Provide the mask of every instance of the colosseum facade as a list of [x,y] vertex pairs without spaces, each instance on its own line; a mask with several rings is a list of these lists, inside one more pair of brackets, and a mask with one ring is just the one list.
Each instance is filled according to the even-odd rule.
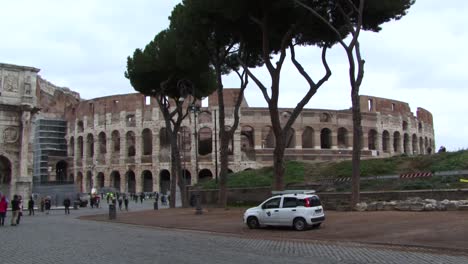
[[[82,100],[77,93],[65,88],[57,87],[39,77],[35,68],[34,73],[38,81],[34,88],[38,112],[34,113],[35,133],[29,133],[28,156],[35,148],[36,137],[41,137],[38,130],[50,133],[48,128],[54,130],[54,142],[63,140],[64,152],[56,150],[49,152],[46,159],[33,159],[37,164],[19,164],[25,160],[32,161],[19,151],[27,147],[18,143],[16,152],[6,150],[7,142],[1,142],[0,162],[3,186],[8,185],[13,193],[20,191],[16,185],[17,179],[25,179],[32,185],[37,182],[72,183],[78,192],[90,192],[92,188],[113,187],[124,192],[158,191],[167,192],[170,184],[170,150],[163,120],[155,99],[136,93]],[[417,108],[415,116],[406,102],[362,95],[360,99],[363,119],[362,158],[375,158],[406,154],[410,155],[431,154],[435,146],[432,113],[422,108]],[[350,159],[352,152],[352,110],[304,109],[288,134],[286,156],[287,160],[316,161]],[[219,157],[215,151],[219,143],[215,136],[219,130],[216,120],[218,110],[217,95],[208,96],[207,104],[184,120],[179,136],[184,180],[191,185],[202,179],[213,178],[216,174]],[[250,107],[245,99],[240,110],[240,124],[229,145],[229,170],[234,172],[273,165],[274,137],[272,133],[268,108]],[[234,105],[239,89],[225,89],[226,125],[232,124]],[[2,117],[9,114],[9,104],[1,93]],[[286,120],[293,110],[288,108],[281,108],[281,118]],[[21,138],[28,133],[20,123],[19,109],[17,116],[16,127],[23,127],[23,131],[19,130]],[[0,124],[4,136],[10,124],[3,117]],[[16,67],[18,71],[32,72],[29,68]],[[36,129],[41,120],[45,120],[41,129]],[[2,84],[6,76],[2,69]],[[20,192],[32,191],[32,186]],[[2,176],[9,173],[11,178]],[[65,131],[60,132],[61,125]]]

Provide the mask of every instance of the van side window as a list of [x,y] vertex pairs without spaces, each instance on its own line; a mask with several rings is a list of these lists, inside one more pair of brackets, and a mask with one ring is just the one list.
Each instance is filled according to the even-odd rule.
[[305,206],[305,200],[303,199],[297,199],[297,206]]
[[297,199],[293,197],[285,197],[283,201],[283,208],[295,208],[297,205]]
[[282,198],[275,198],[271,199],[265,203],[262,207],[262,208],[266,209],[279,208],[280,203],[281,199]]

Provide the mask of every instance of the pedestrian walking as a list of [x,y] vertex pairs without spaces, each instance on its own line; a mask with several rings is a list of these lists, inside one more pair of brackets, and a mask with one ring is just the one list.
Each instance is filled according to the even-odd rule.
[[21,194],[20,196],[19,194],[18,199],[19,209],[18,216],[16,220],[16,224],[19,225],[21,218],[23,215],[23,202]]
[[2,195],[0,199],[0,226],[4,226],[4,222],[6,215],[8,204],[4,195]]
[[29,216],[33,215],[33,216],[35,215],[34,208],[34,201],[32,197],[33,196],[31,196],[28,202],[28,206]]
[[121,211],[122,209],[122,205],[123,201],[122,196],[119,196],[118,201],[119,210]]
[[128,208],[129,200],[127,195],[124,195],[124,202],[125,210],[128,211]]
[[45,201],[44,197],[41,198],[40,207],[40,211],[43,212],[44,212],[45,205]]
[[11,222],[11,226],[16,226],[17,224],[17,220],[20,209],[19,204],[18,195],[15,194],[13,197],[13,200],[11,201],[12,215]]
[[46,197],[45,202],[44,200],[45,210],[46,214],[49,214],[51,207],[51,201],[49,197]]
[[144,199],[144,195],[143,191],[140,195],[140,201],[142,204]]
[[70,210],[69,208],[71,204],[70,198],[66,197],[64,200],[63,204],[65,208],[65,214],[70,214]]

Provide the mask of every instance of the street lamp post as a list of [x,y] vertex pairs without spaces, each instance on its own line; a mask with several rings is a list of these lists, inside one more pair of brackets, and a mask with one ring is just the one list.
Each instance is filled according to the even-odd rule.
[[215,179],[216,185],[218,182],[218,153],[217,140],[218,136],[217,131],[217,113],[215,108],[214,111],[214,124],[215,144]]
[[[194,127],[195,147],[195,173],[197,178],[198,176],[198,142],[197,121],[197,113],[200,112],[200,106],[199,106],[194,103],[190,106],[190,110],[194,115]],[[196,205],[196,212],[194,212],[198,215],[202,214],[200,191],[198,187],[197,186],[196,195],[195,193]]]

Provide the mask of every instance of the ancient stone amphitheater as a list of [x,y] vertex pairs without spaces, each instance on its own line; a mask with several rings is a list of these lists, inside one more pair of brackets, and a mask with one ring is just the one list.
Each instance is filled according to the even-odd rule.
[[[170,182],[170,166],[169,143],[165,131],[165,125],[155,100],[137,93],[82,100],[78,94],[69,89],[55,86],[38,75],[39,69],[8,64],[0,64],[0,133],[0,168],[1,192],[9,194],[16,193],[27,195],[33,192],[43,192],[52,186],[68,185],[78,192],[89,192],[92,188],[111,187],[127,192],[168,191]],[[409,155],[432,154],[434,147],[434,130],[431,112],[419,107],[414,116],[407,103],[393,100],[368,96],[360,96],[363,119],[363,158],[376,158],[405,154]],[[350,159],[352,150],[352,110],[304,109],[288,135],[286,155],[287,160],[317,161],[324,160]],[[213,178],[217,171],[216,150],[219,143],[215,136],[219,129],[216,120],[218,107],[216,95],[211,95],[199,112],[193,113],[183,122],[183,128],[179,136],[185,181],[191,185],[204,178]],[[230,143],[229,154],[229,169],[234,172],[272,165],[274,142],[268,109],[249,106],[244,99],[240,112],[240,125]],[[233,104],[238,93],[238,89],[225,89],[227,125],[233,122]],[[292,109],[282,108],[280,118],[287,119]]]

